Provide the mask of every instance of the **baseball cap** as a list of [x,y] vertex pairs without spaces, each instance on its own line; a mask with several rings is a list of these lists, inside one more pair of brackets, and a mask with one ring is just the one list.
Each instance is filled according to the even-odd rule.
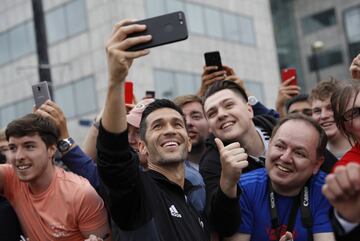
[[147,106],[151,103],[155,101],[156,100],[152,98],[148,98],[140,101],[129,111],[129,114],[127,114],[127,123],[137,128],[139,128],[142,115],[143,112]]

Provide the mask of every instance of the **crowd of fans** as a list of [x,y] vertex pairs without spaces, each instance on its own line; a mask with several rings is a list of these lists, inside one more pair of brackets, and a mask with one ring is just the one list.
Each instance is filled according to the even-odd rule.
[[323,80],[308,93],[302,93],[299,86],[290,84],[290,79],[280,84],[275,109],[267,108],[246,90],[244,84],[231,67],[224,65],[221,71],[215,66],[204,67],[201,87],[197,93],[177,97],[173,100],[146,98],[133,105],[124,104],[124,83],[133,61],[148,54],[150,50],[126,51],[132,46],[149,41],[152,36],[139,36],[129,39],[126,35],[145,30],[145,25],[129,25],[130,19],[115,24],[112,35],[106,45],[109,79],[104,107],[91,126],[81,147],[71,138],[63,111],[55,102],[49,100],[31,113],[10,122],[0,134],[0,217],[0,240],[12,241],[83,240],[134,240],[195,241],[210,240],[259,241],[312,240],[316,241],[357,240],[360,232],[360,54],[351,62],[350,70],[353,80]]

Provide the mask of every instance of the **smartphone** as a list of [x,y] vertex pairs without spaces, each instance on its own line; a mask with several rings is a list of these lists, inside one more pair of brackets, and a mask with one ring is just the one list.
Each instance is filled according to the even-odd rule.
[[182,11],[177,11],[179,12],[175,12],[159,16],[138,21],[130,24],[143,24],[147,26],[146,30],[142,32],[133,33],[128,35],[128,38],[140,36],[145,35],[152,35],[152,39],[148,42],[139,44],[131,47],[126,50],[131,51],[136,51],[144,49],[150,48],[175,42],[184,40],[188,38],[188,32],[186,24],[185,15]]
[[297,85],[297,75],[296,68],[284,68],[286,69],[282,69],[281,74],[282,82],[283,82],[291,78],[293,78],[290,83],[289,85]]
[[205,62],[206,66],[217,66],[218,68],[217,70],[211,71],[211,73],[214,72],[221,70],[223,70],[221,58],[219,51],[214,51],[212,52],[208,52],[204,53]]
[[149,90],[145,92],[145,98],[155,98],[155,91],[151,91]]
[[126,81],[125,84],[125,103],[128,104],[133,104],[133,82],[129,81]]
[[37,109],[47,100],[51,98],[47,81],[42,81],[42,82],[32,85],[33,96],[34,98],[36,110]]

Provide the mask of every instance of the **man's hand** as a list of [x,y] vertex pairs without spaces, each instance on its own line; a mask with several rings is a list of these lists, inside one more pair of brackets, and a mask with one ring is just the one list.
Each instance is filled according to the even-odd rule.
[[108,61],[109,81],[108,90],[105,103],[103,116],[102,117],[102,125],[107,131],[115,133],[120,133],[126,130],[127,126],[126,115],[126,111],[124,99],[124,82],[132,63],[133,59],[149,54],[149,50],[131,51],[127,51],[127,49],[138,44],[147,42],[151,40],[151,35],[132,37],[128,38],[128,35],[133,33],[145,31],[146,25],[130,24],[134,21],[128,20],[123,20],[114,25],[112,35],[106,45],[107,63]]
[[300,94],[300,87],[297,85],[290,85],[291,81],[296,77],[292,77],[286,80],[287,81],[282,82],[279,88],[277,97],[276,102],[276,109],[280,114],[282,117],[286,115],[284,107],[285,107],[286,102],[292,98],[292,97]]
[[56,126],[59,130],[60,133],[58,141],[69,137],[69,134],[67,126],[66,118],[63,112],[59,106],[54,102],[50,100],[48,100],[36,110],[35,109],[35,113],[39,114],[44,117],[51,119]]
[[224,65],[223,66],[223,70],[221,70],[217,71],[218,66],[204,66],[203,68],[202,79],[202,83],[199,92],[198,91],[199,96],[203,96],[208,88],[215,82],[217,81],[226,80],[234,81],[236,83],[244,89],[245,89],[244,84],[244,83],[238,76],[237,77],[235,72],[231,67]]
[[220,188],[228,197],[232,198],[236,197],[237,191],[237,184],[243,169],[247,167],[248,163],[247,159],[248,155],[246,154],[244,149],[240,147],[240,143],[236,142],[230,144],[225,147],[223,143],[219,138],[215,138],[215,141],[220,154],[222,169],[220,181]]
[[200,89],[198,94],[200,95],[198,96],[204,96],[205,93],[208,88],[216,81],[221,80],[225,80],[226,75],[226,71],[224,70],[217,70],[218,67],[216,66],[204,66],[203,69],[202,77],[202,81]]
[[108,41],[106,45],[107,60],[108,64],[109,78],[113,83],[121,82],[125,81],[127,75],[133,59],[149,54],[149,50],[143,50],[131,52],[126,50],[131,47],[138,44],[147,42],[151,40],[151,35],[140,36],[138,37],[127,38],[127,35],[137,32],[145,31],[146,26],[137,24],[127,25],[134,21],[127,19],[121,21],[114,25],[111,38]]
[[279,241],[293,241],[293,237],[292,233],[287,231],[280,239]]
[[360,80],[360,54],[358,54],[353,60],[351,64],[350,69],[349,69],[351,73],[353,79]]
[[331,204],[340,215],[349,222],[358,223],[360,222],[360,165],[356,163],[350,163],[345,166],[339,166],[335,169],[334,173],[330,174],[326,177],[326,181],[322,189],[323,194],[325,195]]

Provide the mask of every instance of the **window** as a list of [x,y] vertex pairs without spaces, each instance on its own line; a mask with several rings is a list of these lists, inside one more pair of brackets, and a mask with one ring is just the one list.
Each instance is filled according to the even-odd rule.
[[45,17],[46,23],[46,28],[48,39],[49,45],[65,39],[73,36],[87,29],[87,21],[85,1],[83,0],[75,0],[69,2],[46,13]]
[[360,51],[360,28],[359,30],[360,22],[360,6],[356,7],[356,8],[352,7],[351,9],[345,11],[344,14],[344,22],[348,43],[350,62],[353,58],[357,56],[357,55]]
[[220,12],[213,9],[207,8],[205,8],[205,17],[206,29],[209,36],[215,37],[222,38],[223,34],[222,33],[222,21],[221,17]]
[[238,27],[237,16],[233,14],[225,13],[223,15],[223,20],[224,26],[223,30],[224,32],[224,36],[230,40],[235,41],[239,41],[240,39],[240,32]]
[[63,110],[66,116],[70,118],[80,115],[86,114],[93,111],[97,110],[97,103],[95,87],[94,82],[94,77],[87,77],[59,87],[55,91],[55,97],[56,101]]
[[16,26],[9,31],[9,37],[10,49],[11,59],[13,60],[28,54],[35,51],[34,30],[33,25],[29,22],[28,22]]
[[245,44],[254,44],[255,42],[255,35],[253,29],[253,22],[251,18],[247,17],[239,16],[239,20],[240,36],[240,42],[241,42]]
[[75,35],[87,29],[87,24],[86,19],[87,21],[86,13],[86,9],[85,2],[82,0],[75,0],[66,5],[65,4],[66,21],[68,28],[68,35],[71,36]]
[[178,0],[146,0],[147,13],[148,17],[159,15],[176,11],[181,11],[185,12],[189,32],[225,40],[234,41],[249,45],[255,45],[256,41],[254,28],[253,19],[250,17],[228,12],[221,9],[206,6],[201,4]]
[[66,38],[67,34],[67,32],[65,20],[65,12],[63,7],[61,7],[47,13],[45,18],[46,20],[46,28],[48,40],[49,44],[51,44]]
[[302,18],[301,23],[304,34],[309,34],[322,29],[323,28],[331,26],[336,24],[336,18],[335,11],[334,9],[330,9],[315,14],[313,15]]
[[248,92],[255,96],[260,102],[264,103],[264,94],[263,87],[262,83],[253,81],[245,81],[245,85]]
[[199,90],[201,82],[201,78],[198,74],[182,72],[178,72],[169,70],[163,70],[155,69],[154,73],[155,81],[155,88],[157,92],[157,98],[163,98],[172,99],[180,95],[191,94],[195,94]]
[[[180,0],[168,0],[166,1],[167,7],[167,11],[170,12],[181,11],[185,12],[185,7],[184,3]],[[158,3],[158,0],[154,0],[157,1]]]
[[16,116],[19,117],[27,114],[32,112],[32,109],[34,105],[34,99],[32,98],[28,98],[28,99],[21,101],[15,104],[15,108]]
[[10,61],[10,51],[8,40],[8,34],[4,33],[3,33],[1,34],[0,35],[0,65],[9,61]]
[[343,62],[343,58],[342,53],[340,49],[334,49],[326,51],[325,51],[316,55],[317,56],[313,55],[308,57],[308,63],[310,71],[316,71],[317,69],[321,69],[344,63]]
[[205,34],[205,26],[203,14],[203,10],[201,6],[189,3],[186,4],[187,16],[187,20],[188,26],[191,32],[197,33],[200,34]]
[[56,88],[55,92],[54,90],[55,99],[57,103],[62,109],[65,115],[65,116],[70,118],[76,116],[76,113],[74,95],[72,85],[70,84],[71,85],[67,85]]
[[6,125],[17,117],[16,114],[15,107],[16,106],[13,105],[5,107],[0,110],[0,115],[2,126],[6,126]]
[[165,4],[165,0],[147,0],[146,3],[147,13],[148,17],[153,17],[159,15],[165,14],[166,13]]
[[77,110],[77,114],[80,115],[88,113],[97,109],[97,105],[96,96],[94,85],[94,79],[91,77],[80,80],[74,83],[74,91],[76,103]]

